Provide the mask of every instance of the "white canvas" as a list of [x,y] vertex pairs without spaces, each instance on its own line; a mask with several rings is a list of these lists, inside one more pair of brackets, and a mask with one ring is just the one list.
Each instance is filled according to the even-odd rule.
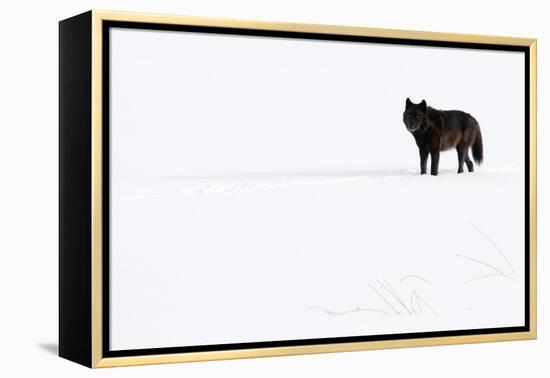
[[[111,30],[110,113],[111,204],[110,225],[110,346],[112,350],[353,336],[519,326],[524,324],[525,183],[524,62],[523,53],[478,50],[120,29]],[[456,152],[442,152],[439,177],[419,176],[417,146],[401,120],[407,96],[436,108],[466,110],[478,119],[484,137],[485,161],[473,174],[456,175]]]

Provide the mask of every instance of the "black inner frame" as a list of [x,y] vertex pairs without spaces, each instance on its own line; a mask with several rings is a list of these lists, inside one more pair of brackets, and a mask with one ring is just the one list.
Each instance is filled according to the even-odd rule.
[[[529,47],[523,46],[407,39],[395,38],[326,34],[320,33],[277,31],[205,26],[175,25],[119,21],[103,21],[102,26],[103,75],[102,79],[103,89],[102,105],[103,149],[102,163],[103,177],[103,201],[102,206],[104,217],[102,227],[103,266],[102,313],[103,322],[102,347],[103,357],[118,357],[214,351],[261,348],[314,345],[373,341],[394,340],[473,335],[497,334],[517,332],[528,332],[530,328],[530,163],[530,62]],[[110,257],[110,158],[109,154],[110,144],[110,38],[111,27],[121,28],[237,35],[246,36],[254,36],[349,42],[443,47],[523,52],[525,57],[525,200],[525,293],[524,326],[455,330],[372,335],[273,341],[153,348],[121,350],[110,350],[110,287],[109,283],[110,271],[109,263]]]

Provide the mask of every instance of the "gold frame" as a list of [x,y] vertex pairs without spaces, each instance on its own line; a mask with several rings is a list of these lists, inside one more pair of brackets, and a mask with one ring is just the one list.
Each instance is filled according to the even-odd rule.
[[[384,29],[349,26],[271,22],[154,14],[103,11],[93,10],[92,18],[92,262],[92,367],[108,367],[243,358],[367,350],[389,348],[411,347],[535,339],[537,334],[536,299],[537,187],[537,137],[536,130],[537,112],[536,63],[537,39],[523,38]],[[409,339],[298,346],[167,354],[124,357],[103,357],[102,352],[102,151],[102,21],[128,21],[132,22],[227,27],[262,30],[287,31],[394,38],[420,40],[523,46],[529,48],[530,78],[530,222],[530,321],[531,329],[527,332],[439,337]]]

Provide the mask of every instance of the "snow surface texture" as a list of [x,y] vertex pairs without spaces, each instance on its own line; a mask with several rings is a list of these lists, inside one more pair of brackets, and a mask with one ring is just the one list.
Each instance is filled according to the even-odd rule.
[[[220,36],[166,32],[115,30],[112,34],[111,141],[111,349],[146,348],[517,326],[524,324],[524,192],[523,56],[515,53]],[[457,108],[470,112],[479,120],[484,138],[486,162],[472,174],[457,175],[456,152],[442,153],[439,177],[418,175],[418,150],[400,119],[407,96],[443,108]]]

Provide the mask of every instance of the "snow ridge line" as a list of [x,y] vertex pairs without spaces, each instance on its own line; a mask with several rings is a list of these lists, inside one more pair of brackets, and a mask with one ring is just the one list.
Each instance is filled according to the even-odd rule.
[[[328,177],[310,180],[283,179],[279,178],[277,182],[248,183],[238,182],[215,183],[198,185],[186,186],[181,187],[170,193],[144,194],[137,194],[123,197],[123,199],[130,200],[158,199],[165,198],[191,197],[212,194],[230,194],[261,191],[313,186],[317,185],[334,184],[363,181],[377,179],[390,179],[407,176],[418,176],[418,172],[413,170],[399,172],[391,171],[390,173],[382,171],[374,171],[370,173],[348,176]],[[499,168],[486,171],[484,173],[499,173],[513,171],[513,168]],[[265,177],[261,179],[248,179],[248,181],[265,181]],[[454,170],[447,173],[455,175]]]

